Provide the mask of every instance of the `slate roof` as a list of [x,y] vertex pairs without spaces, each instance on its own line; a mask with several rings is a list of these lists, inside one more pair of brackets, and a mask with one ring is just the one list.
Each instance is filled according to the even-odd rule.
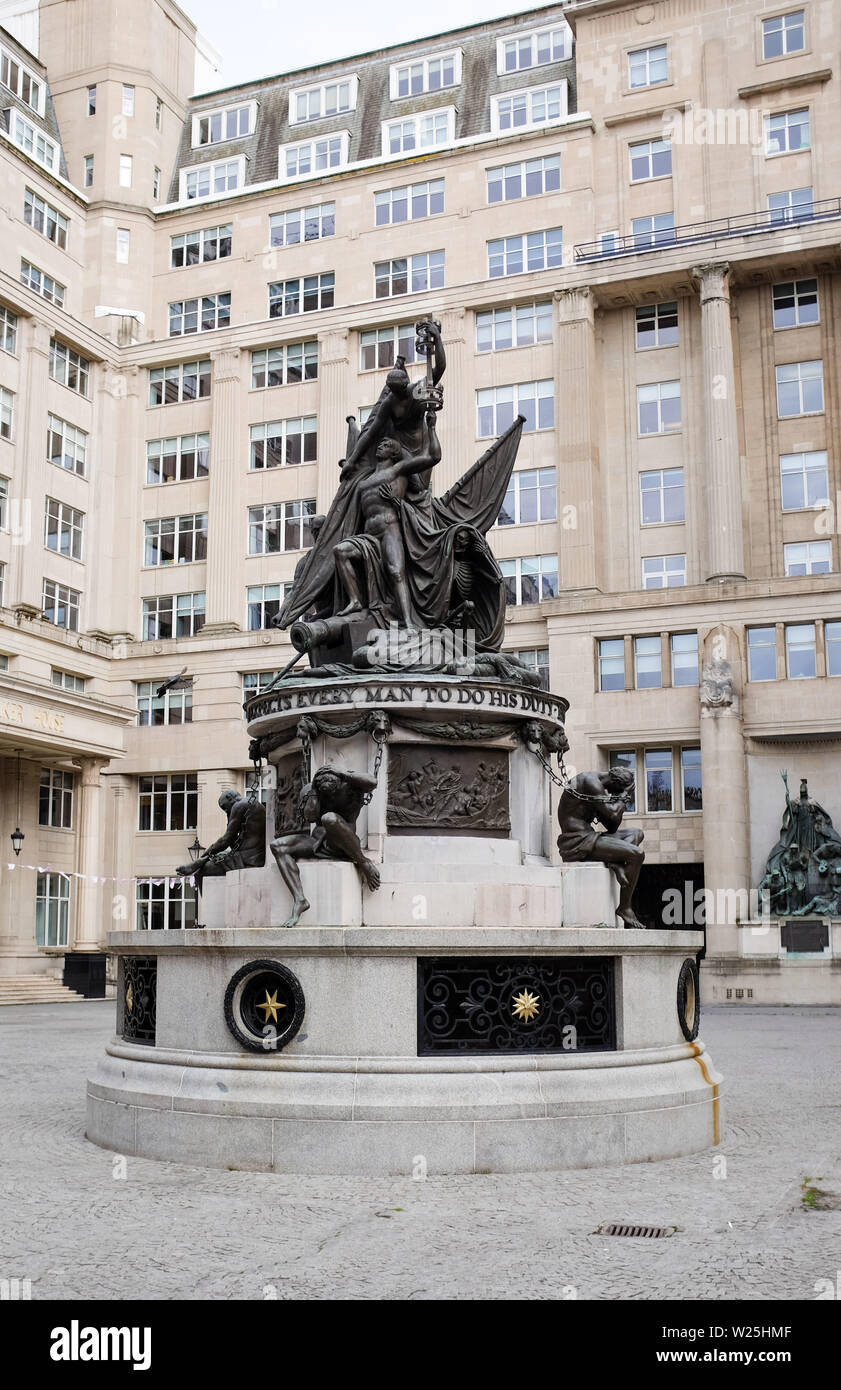
[[[459,139],[490,131],[490,97],[532,86],[543,86],[564,77],[568,82],[568,112],[577,110],[574,53],[570,60],[502,75],[497,75],[496,39],[522,29],[549,27],[563,16],[563,6],[556,5],[402,44],[371,54],[353,56],[331,63],[220,90],[193,99],[185,122],[169,194],[170,201],[178,201],[180,170],[191,166],[246,155],[246,185],[277,180],[279,145],[298,143],[346,130],[350,132],[349,163],[380,158],[382,121],[451,105],[456,107],[455,137]],[[458,87],[395,100],[389,95],[389,69],[393,63],[443,53],[457,47],[463,51],[462,81]],[[333,117],[292,125],[288,122],[290,90],[355,74],[360,78],[356,110]],[[251,99],[259,103],[254,134],[248,138],[192,149],[192,116],[228,105],[241,104]]]
[[[59,171],[63,179],[68,179],[68,172],[58,124],[44,65],[33,55],[7,30],[0,26],[0,45],[14,56],[18,57],[23,65],[37,76],[45,88],[45,109],[43,117],[21,100],[19,96],[0,81],[0,111],[5,113],[11,108],[18,110],[31,124],[45,133],[58,145],[60,150]],[[4,116],[5,130],[9,131],[10,117]]]

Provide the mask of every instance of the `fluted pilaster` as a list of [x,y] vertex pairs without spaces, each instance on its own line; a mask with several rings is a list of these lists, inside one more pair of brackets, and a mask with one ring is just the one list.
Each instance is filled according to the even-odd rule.
[[558,474],[559,554],[559,583],[561,589],[602,589],[603,527],[598,430],[598,390],[595,337],[595,300],[589,286],[555,292],[558,331],[555,351],[556,423]]
[[214,632],[236,631],[242,626],[245,607],[245,598],[242,562],[244,549],[245,519],[241,514],[238,481],[243,469],[247,467],[241,422],[241,389],[242,351],[237,348],[224,348],[212,354],[213,370],[209,476],[209,523],[206,574],[206,631]]
[[741,474],[732,335],[730,318],[729,265],[723,262],[697,265],[692,272],[698,283],[702,322],[702,345],[705,446],[704,474],[707,527],[707,580],[744,577]]

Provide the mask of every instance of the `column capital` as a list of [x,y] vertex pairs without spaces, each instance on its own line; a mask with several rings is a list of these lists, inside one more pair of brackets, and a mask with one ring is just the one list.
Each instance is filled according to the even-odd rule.
[[466,313],[464,308],[452,308],[444,311],[441,316],[441,331],[445,346],[466,341]]
[[349,330],[345,328],[331,328],[318,336],[320,365],[346,364],[349,360]]
[[88,787],[101,788],[100,776],[103,770],[108,767],[110,760],[94,757],[92,758],[82,758],[78,760],[80,771],[80,783],[82,787]]
[[554,291],[553,297],[558,307],[558,321],[562,324],[583,321],[593,324],[596,304],[594,292],[589,285],[562,289]]
[[48,323],[40,319],[33,317],[30,321],[30,339],[28,349],[29,353],[36,353],[48,357],[50,352],[50,345],[52,337],[52,328]]
[[211,351],[210,355],[213,366],[213,372],[214,384],[231,381],[239,381],[241,376],[242,350],[237,347],[225,347],[220,349]]
[[711,300],[723,300],[729,303],[731,267],[727,261],[701,263],[692,267],[691,274],[693,278],[698,284],[699,295],[702,305]]

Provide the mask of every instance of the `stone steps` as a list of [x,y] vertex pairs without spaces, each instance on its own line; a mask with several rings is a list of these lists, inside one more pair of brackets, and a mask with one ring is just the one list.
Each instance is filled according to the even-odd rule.
[[58,981],[45,976],[10,976],[0,978],[0,1006],[7,1005],[33,1003],[42,1003],[83,1002],[84,996],[70,989]]

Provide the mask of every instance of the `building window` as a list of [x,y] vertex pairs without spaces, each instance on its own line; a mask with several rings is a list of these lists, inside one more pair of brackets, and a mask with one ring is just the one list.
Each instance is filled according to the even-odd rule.
[[420,292],[443,287],[445,271],[445,252],[441,250],[387,261],[375,264],[375,297],[380,298]]
[[92,187],[94,182],[94,155],[88,155],[84,157],[83,181],[83,185],[86,189]]
[[560,267],[563,263],[562,228],[556,228],[524,235],[509,237],[488,242],[488,277],[494,278]]
[[318,341],[289,344],[251,352],[252,389],[259,389],[316,380],[318,376]]
[[772,287],[774,329],[785,328],[818,323],[819,317],[817,279],[806,279],[777,284]]
[[630,178],[633,183],[671,176],[672,172],[672,160],[671,141],[667,139],[654,139],[646,141],[634,143],[629,146],[630,166]]
[[178,563],[190,563],[206,559],[207,545],[207,513],[161,518],[145,522],[144,531],[145,540],[144,555],[144,565],[152,568]]
[[158,96],[155,100],[155,129],[160,132],[162,130],[163,112],[163,100]]
[[247,628],[252,631],[271,628],[272,620],[279,612],[284,599],[286,586],[279,584],[250,586],[247,590]]
[[73,773],[46,768],[41,771],[39,794],[39,825],[48,827],[72,829],[73,796]]
[[0,439],[10,441],[13,435],[14,417],[14,393],[0,386]]
[[90,117],[96,115],[97,103],[97,88],[95,84],[87,88],[87,116]]
[[629,87],[634,90],[662,83],[668,81],[667,44],[661,44],[632,51],[628,54],[629,72]]
[[616,253],[621,249],[619,243],[619,234],[618,230],[611,230],[600,233],[598,239],[599,250],[601,255],[610,255]]
[[206,596],[204,592],[173,595],[143,599],[143,641],[153,641],[197,635],[205,625]]
[[411,153],[415,151],[450,145],[455,137],[455,107],[447,107],[439,110],[407,116],[383,123],[382,130],[382,156]]
[[159,167],[155,166],[153,172],[153,183],[152,187],[153,199],[157,201],[160,196],[160,191],[161,171]]
[[242,673],[242,696],[243,702],[263,693],[275,680],[280,673],[277,669],[270,671]]
[[804,50],[805,44],[805,34],[804,11],[798,10],[762,21],[762,43],[764,59],[771,59]]
[[127,229],[117,229],[116,238],[116,262],[119,264],[128,264],[130,255],[130,231]]
[[289,466],[317,461],[317,416],[308,416],[279,421],[261,423],[250,427],[251,450],[250,455],[250,466],[251,470]]
[[358,80],[355,75],[347,78],[302,89],[295,89],[290,92],[289,101],[289,124],[298,124],[334,116],[356,110]]
[[0,349],[13,355],[16,354],[17,338],[18,316],[0,303]]
[[824,412],[823,386],[823,361],[817,360],[776,366],[776,384],[778,415],[780,419]]
[[540,302],[515,307],[497,309],[476,313],[476,348],[478,352],[496,351],[539,343],[552,341],[552,302]]
[[496,524],[500,526],[557,520],[556,471],[552,467],[535,470],[520,470],[512,474]]
[[381,328],[364,332],[360,336],[360,371],[366,371],[393,367],[398,356],[402,357],[405,363],[412,363],[416,361],[415,340],[415,326],[413,323]]
[[187,169],[181,171],[181,197],[186,200],[196,200],[233,191],[242,186],[244,179],[244,161],[242,157],[220,161]]
[[209,433],[201,433],[184,436],[152,440],[147,442],[147,461],[146,484],[157,485],[206,477],[209,469]]
[[513,424],[517,414],[525,417],[524,432],[554,428],[554,383],[551,379],[492,388],[477,391],[477,438],[486,438],[501,434]]
[[153,368],[149,370],[149,406],[154,407],[164,404],[177,403],[210,397],[211,391],[211,363],[209,359],[176,364],[165,367]]
[[231,308],[231,292],[226,292],[169,303],[169,336],[177,336],[229,327],[230,322]]
[[787,511],[821,507],[828,505],[829,491],[827,457],[826,451],[813,451],[780,455],[782,510]]
[[64,947],[68,945],[70,890],[70,877],[57,873],[38,873],[36,881],[36,914],[35,935],[36,945],[43,947]]
[[771,224],[786,223],[811,218],[813,214],[813,191],[811,187],[807,187],[768,195],[768,206]]
[[634,779],[630,791],[626,794],[625,803],[627,813],[632,814],[636,812],[636,793],[637,759],[635,750],[611,750],[609,754],[609,766],[610,770],[622,768],[630,771]]
[[567,83],[565,81],[543,88],[532,88],[491,98],[491,122],[493,131],[500,132],[530,127],[562,119],[567,115]]
[[646,812],[651,813],[671,812],[673,808],[672,780],[673,774],[671,749],[646,750],[644,755],[646,780]]
[[638,431],[641,436],[664,433],[680,429],[681,425],[680,381],[670,381],[637,386],[638,422]]
[[42,595],[42,615],[45,620],[69,631],[79,631],[79,615],[81,594],[69,587],[52,580],[44,579]]
[[58,172],[59,159],[58,154],[58,146],[40,130],[15,111],[11,134],[15,144],[38,163],[51,172]]
[[82,560],[84,517],[82,512],[56,499],[47,498],[46,503],[44,544],[48,549],[77,560]]
[[816,677],[816,634],[815,623],[809,624],[787,625],[785,631],[787,670],[788,677],[792,679],[811,678]]
[[564,22],[555,26],[497,39],[497,71],[499,75],[519,71],[523,71],[568,59],[572,52],[572,37],[570,29]]
[[198,779],[195,773],[180,774],[160,774],[139,777],[139,808],[138,831],[180,831],[196,829],[198,821]]
[[697,686],[699,677],[698,656],[698,641],[697,632],[670,634],[671,663],[671,677],[673,686]]
[[662,647],[660,635],[653,636],[634,637],[634,648],[635,688],[640,689],[662,688]]
[[295,245],[333,236],[335,232],[335,203],[331,202],[302,209],[296,209],[270,216],[270,246],[275,247]]
[[682,808],[684,812],[697,812],[703,810],[702,791],[702,780],[701,751],[699,747],[681,749],[681,770]]
[[193,115],[192,144],[194,148],[244,138],[252,134],[256,113],[256,104],[252,102],[241,105]]
[[486,176],[487,200],[489,204],[520,199],[560,190],[560,155],[554,155],[487,169]]
[[683,522],[685,520],[683,468],[647,471],[640,474],[641,524],[648,525]]
[[269,318],[286,317],[333,307],[335,288],[335,272],[326,272],[319,275],[313,275],[269,284]]
[[79,354],[54,338],[50,341],[49,374],[54,380],[83,396],[89,396],[89,386],[90,362]]
[[650,249],[672,243],[674,239],[674,216],[672,212],[650,215],[632,219],[632,232],[635,250]]
[[329,169],[342,167],[348,163],[349,134],[346,130],[320,139],[297,144],[279,147],[279,178],[290,179],[323,172]]
[[122,89],[122,116],[133,117],[135,113],[135,88],[131,85],[123,84]]
[[22,64],[19,58],[10,52],[0,48],[0,84],[8,88],[36,113],[41,114],[43,109],[44,87],[35,74]]
[[121,154],[119,160],[119,183],[121,187],[129,188],[132,186],[133,156],[126,154]]
[[787,544],[783,546],[785,575],[790,577],[832,572],[831,542],[827,540],[800,543]]
[[776,628],[772,627],[747,628],[747,642],[749,678],[750,682],[770,681],[776,679]]
[[770,156],[810,149],[810,120],[808,107],[765,117],[766,155]]
[[826,622],[824,630],[826,654],[826,668],[827,676],[841,676],[841,622]]
[[678,341],[678,305],[673,301],[636,308],[635,315],[636,345],[637,350],[650,348],[676,345]]
[[374,196],[376,226],[388,225],[421,219],[444,212],[444,178],[430,181],[376,192]]
[[192,683],[182,688],[174,688],[166,690],[163,695],[156,695],[156,682],[137,682],[136,687],[136,697],[139,726],[159,726],[192,722]]
[[176,878],[138,880],[136,892],[136,930],[173,930],[189,928],[195,926],[197,901],[195,889],[186,879]]
[[642,585],[644,589],[654,589],[686,586],[686,555],[669,555],[663,556],[644,557],[642,561]]
[[20,278],[21,282],[35,293],[47,301],[53,303],[58,307],[63,307],[66,291],[66,287],[27,261],[22,259],[21,264]]
[[54,686],[76,694],[84,694],[86,689],[86,679],[73,673],[54,668],[51,669],[51,679]]
[[624,639],[618,639],[601,639],[598,643],[599,691],[625,690],[625,674]]
[[170,237],[170,263],[172,268],[182,268],[220,259],[230,257],[232,252],[232,223]]
[[0,531],[7,529],[7,511],[9,484],[9,479],[4,477],[0,476]]
[[459,85],[461,81],[462,65],[462,55],[459,49],[447,53],[405,64],[390,66],[390,98],[394,100],[445,89]]
[[543,600],[556,597],[558,592],[558,555],[540,555],[500,561],[500,568],[503,575],[507,604],[517,606],[537,603]]
[[309,548],[313,544],[309,526],[309,518],[315,514],[315,498],[274,504],[266,504],[248,508],[248,554],[253,555],[281,553]]
[[66,249],[69,223],[66,217],[28,188],[25,190],[24,211],[24,222],[53,242],[61,249]]
[[550,685],[549,654],[548,647],[521,649],[512,653],[522,665],[539,676],[541,690],[549,691]]

